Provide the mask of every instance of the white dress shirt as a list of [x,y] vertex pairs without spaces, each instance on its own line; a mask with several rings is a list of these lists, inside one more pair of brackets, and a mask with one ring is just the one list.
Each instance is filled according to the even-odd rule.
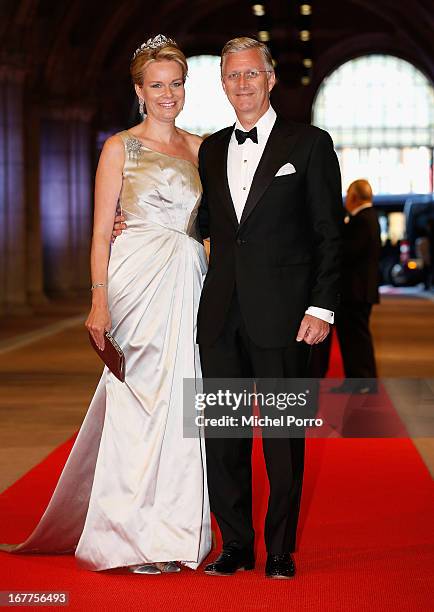
[[[243,210],[249,193],[253,178],[276,119],[276,114],[271,105],[263,116],[258,121],[256,125],[258,136],[258,144],[254,143],[249,137],[243,144],[238,144],[234,129],[229,144],[228,151],[227,170],[229,187],[238,221],[240,221]],[[235,129],[246,130],[241,124],[238,119],[235,125]]]
[[[268,109],[259,119],[256,124],[258,139],[257,145],[249,138],[242,144],[238,144],[235,134],[235,129],[246,131],[237,118],[233,133],[229,142],[227,164],[227,173],[230,192],[238,221],[240,221],[245,204],[252,184],[253,178],[276,119],[276,113],[270,105]],[[306,311],[306,313],[321,319],[329,323],[334,323],[334,313],[326,309],[314,306],[310,306]]]
[[350,213],[350,216],[354,217],[355,216],[361,211],[367,208],[369,208],[373,206],[372,202],[368,201],[362,203]]

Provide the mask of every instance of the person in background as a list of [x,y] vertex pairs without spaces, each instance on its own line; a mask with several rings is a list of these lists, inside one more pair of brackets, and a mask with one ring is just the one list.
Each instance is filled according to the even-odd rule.
[[346,381],[342,386],[334,388],[333,392],[355,391],[361,393],[375,391],[377,385],[371,381],[377,377],[377,370],[373,343],[370,327],[370,318],[373,305],[379,303],[379,264],[381,245],[378,217],[372,202],[372,190],[368,180],[360,179],[351,183],[347,191],[345,205],[349,216],[344,228],[344,237],[342,279],[342,303],[336,318],[336,326],[343,362],[346,379],[371,379],[370,383]]

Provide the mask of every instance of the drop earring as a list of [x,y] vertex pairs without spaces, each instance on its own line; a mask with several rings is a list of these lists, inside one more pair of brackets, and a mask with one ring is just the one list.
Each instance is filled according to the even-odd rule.
[[139,113],[142,119],[143,120],[145,116],[144,107],[144,100],[141,98],[139,98]]

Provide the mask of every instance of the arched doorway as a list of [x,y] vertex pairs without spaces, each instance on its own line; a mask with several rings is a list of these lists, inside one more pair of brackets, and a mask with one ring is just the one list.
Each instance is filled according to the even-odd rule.
[[424,74],[410,63],[395,56],[374,54],[349,60],[324,79],[317,93],[313,106],[313,123],[329,131],[333,139],[340,160],[344,190],[352,180],[363,177],[370,181],[376,194],[430,193],[433,189],[434,103],[434,88]]

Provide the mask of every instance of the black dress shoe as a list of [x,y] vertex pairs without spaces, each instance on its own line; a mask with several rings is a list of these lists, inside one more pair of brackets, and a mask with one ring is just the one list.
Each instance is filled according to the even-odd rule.
[[347,394],[356,395],[375,394],[379,391],[376,383],[366,383],[358,382],[357,384],[345,383],[339,386],[330,388],[328,392],[335,394]]
[[253,551],[242,549],[230,545],[223,548],[221,553],[215,561],[205,567],[204,572],[209,575],[216,575],[227,576],[232,575],[239,570],[253,570],[255,566],[255,561]]
[[286,553],[282,554],[268,554],[265,571],[266,577],[280,579],[288,579],[294,577],[296,570],[294,561],[290,553]]

